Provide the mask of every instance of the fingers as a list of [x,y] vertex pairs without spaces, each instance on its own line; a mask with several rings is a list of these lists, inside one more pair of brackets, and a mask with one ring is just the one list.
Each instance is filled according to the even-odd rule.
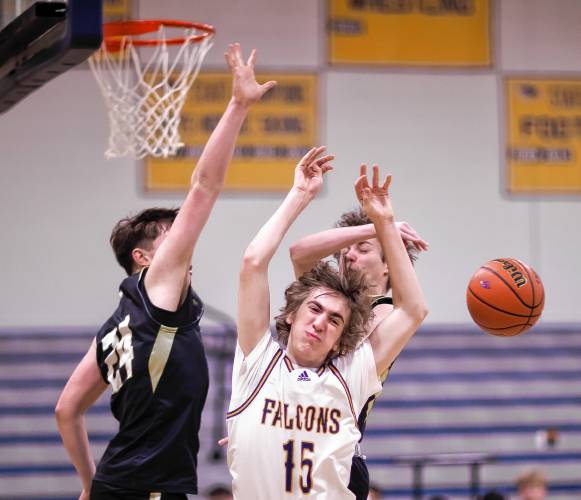
[[378,188],[379,184],[379,167],[377,164],[373,164],[372,169],[372,187],[374,188]]
[[321,157],[315,160],[315,163],[319,166],[320,166],[331,161],[335,159],[335,155],[330,154]]
[[419,235],[415,229],[406,222],[398,222],[398,227],[403,241],[411,243],[419,251],[427,251],[429,247],[428,243]]
[[388,174],[384,183],[381,188],[382,190],[387,191],[388,191],[390,185],[392,180],[392,175],[390,174]]
[[[357,198],[360,202],[364,199],[370,195],[370,189],[368,184],[367,175],[363,174],[356,180],[355,185],[355,190]],[[361,169],[363,171],[363,164]]]
[[273,88],[277,85],[277,81],[269,81],[261,85],[262,88],[264,92],[265,93],[272,89]]
[[218,442],[219,447],[220,446],[224,446],[224,445],[228,444],[228,442],[229,438],[227,437],[223,437],[225,438],[221,438]]
[[228,51],[224,53],[224,56],[227,64],[230,69],[233,69],[234,65],[230,55],[229,51]]
[[330,162],[335,159],[335,155],[330,154],[324,156],[320,158],[314,158],[312,162],[308,164],[308,168],[313,176],[320,172],[323,174],[327,173],[328,171],[333,170],[333,168]]
[[[228,66],[232,69],[236,67],[244,67],[245,65],[244,61],[243,61],[241,48],[239,42],[234,43],[230,44],[229,43],[227,53],[226,51],[224,55]],[[248,59],[247,65],[253,67],[255,63],[256,57],[256,51],[257,50],[253,49]]]
[[256,56],[256,49],[254,49],[252,50],[247,62],[247,65],[253,68],[255,64]]
[[[379,186],[379,167],[377,164],[373,164],[372,169],[372,181],[371,186],[375,191],[375,189],[388,190],[391,183],[392,177],[389,173],[380,189]],[[367,177],[367,164],[360,164],[360,177]],[[359,178],[355,183],[359,182]]]
[[240,66],[244,66],[244,61],[243,61],[239,42],[235,42],[233,45],[233,51],[235,60],[237,65]]
[[300,161],[299,164],[305,166],[310,165],[317,156],[326,150],[326,146],[320,146],[318,147],[314,147],[306,153]]

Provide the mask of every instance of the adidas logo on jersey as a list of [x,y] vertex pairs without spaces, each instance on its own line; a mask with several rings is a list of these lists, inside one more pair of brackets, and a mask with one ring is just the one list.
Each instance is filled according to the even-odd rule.
[[307,371],[305,370],[302,372],[301,372],[297,379],[297,381],[311,381]]

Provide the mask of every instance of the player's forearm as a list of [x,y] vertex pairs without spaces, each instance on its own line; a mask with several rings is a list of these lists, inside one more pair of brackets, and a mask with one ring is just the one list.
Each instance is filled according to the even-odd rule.
[[95,473],[95,464],[90,449],[87,432],[83,415],[77,414],[78,415],[59,413],[57,410],[57,423],[59,432],[66,450],[81,479],[83,487],[86,491],[90,490],[92,480]]
[[307,271],[313,267],[319,260],[336,253],[342,249],[357,242],[375,237],[375,229],[373,224],[366,224],[366,225],[343,227],[330,229],[306,236],[297,241],[291,245],[290,250],[291,259],[296,269],[300,269],[303,272]]
[[292,224],[309,203],[313,197],[303,192],[293,188],[287,195],[283,202],[258,233],[252,241],[246,251],[245,255],[245,259],[253,262],[255,266],[267,266],[280,245],[285,235]]
[[232,158],[236,141],[242,125],[247,115],[248,110],[248,106],[239,102],[232,98],[220,120],[210,137],[205,147],[194,171],[192,175],[191,182],[192,186],[199,185],[209,189],[215,189],[220,190],[222,186],[227,168]]
[[427,307],[422,289],[399,232],[394,221],[390,220],[375,221],[375,228],[386,259],[389,271],[393,297],[395,307],[405,310],[419,324],[427,314]]

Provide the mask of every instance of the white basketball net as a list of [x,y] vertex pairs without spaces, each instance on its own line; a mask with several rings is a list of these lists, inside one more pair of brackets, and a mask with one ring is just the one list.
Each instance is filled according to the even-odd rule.
[[143,65],[139,53],[140,48],[134,46],[130,37],[124,38],[119,52],[108,52],[104,41],[101,47],[89,60],[89,64],[105,98],[110,124],[109,146],[105,153],[106,158],[114,158],[127,156],[139,159],[149,155],[159,157],[167,157],[175,154],[183,144],[180,140],[179,130],[180,116],[188,91],[197,76],[202,62],[213,42],[212,34],[194,43],[191,39],[203,32],[195,29],[186,29],[184,34],[185,42],[170,54],[167,44],[164,27],[160,26],[158,33],[159,44],[149,51],[153,52],[147,63]]

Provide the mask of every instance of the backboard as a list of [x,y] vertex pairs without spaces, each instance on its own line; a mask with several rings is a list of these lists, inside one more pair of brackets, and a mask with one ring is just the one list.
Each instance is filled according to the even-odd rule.
[[0,113],[5,112],[32,92],[57,76],[87,59],[101,45],[102,35],[102,0],[33,1],[29,0],[0,0]]

